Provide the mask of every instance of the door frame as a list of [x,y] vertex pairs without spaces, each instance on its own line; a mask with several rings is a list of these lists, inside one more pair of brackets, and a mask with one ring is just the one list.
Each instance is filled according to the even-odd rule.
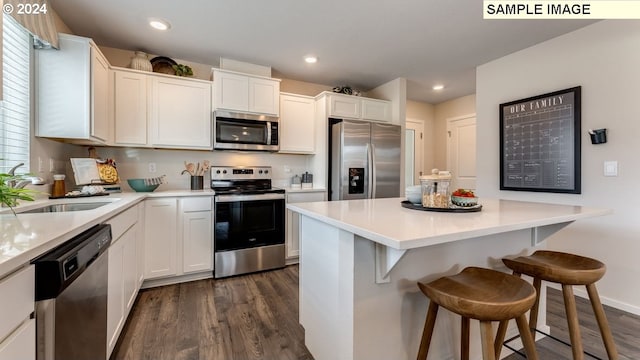
[[[423,120],[414,118],[407,118],[405,121],[405,135],[407,129],[418,130],[420,133],[419,140],[417,130],[415,134],[417,136],[414,140],[414,178],[412,183],[419,184],[420,171],[424,175],[426,174],[424,162],[425,154],[425,149],[424,142],[425,138],[424,134],[425,132],[425,123]],[[412,126],[410,129],[409,124],[416,124],[419,126]],[[420,165],[419,169],[416,168],[416,164]]]

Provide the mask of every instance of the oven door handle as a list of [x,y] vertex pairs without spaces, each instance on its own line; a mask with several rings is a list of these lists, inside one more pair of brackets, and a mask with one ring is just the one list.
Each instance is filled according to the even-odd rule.
[[285,199],[285,194],[259,194],[257,195],[219,195],[215,196],[215,201],[218,202],[223,203],[236,202],[253,201],[274,200]]

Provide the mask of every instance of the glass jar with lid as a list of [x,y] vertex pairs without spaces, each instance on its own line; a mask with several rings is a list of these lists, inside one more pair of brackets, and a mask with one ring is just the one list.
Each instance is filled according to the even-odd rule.
[[441,208],[448,208],[450,200],[450,191],[451,173],[448,171],[440,171],[437,169],[432,169],[432,174],[428,175],[420,176],[420,180],[422,189],[422,207]]

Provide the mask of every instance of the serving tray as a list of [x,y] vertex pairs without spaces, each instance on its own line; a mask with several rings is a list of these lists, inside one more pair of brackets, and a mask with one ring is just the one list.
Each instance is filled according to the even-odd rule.
[[427,211],[442,212],[461,213],[476,212],[481,211],[483,205],[479,204],[473,206],[464,207],[453,205],[450,206],[452,207],[446,208],[424,207],[419,204],[414,204],[407,200],[401,202],[402,207],[417,210]]

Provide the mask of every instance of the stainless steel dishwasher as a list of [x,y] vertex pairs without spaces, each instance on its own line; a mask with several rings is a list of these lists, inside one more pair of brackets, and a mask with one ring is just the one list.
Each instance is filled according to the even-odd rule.
[[36,310],[37,360],[98,359],[106,359],[107,347],[107,295],[108,273],[108,254],[107,249],[111,241],[111,226],[107,224],[96,226],[82,233],[42,256],[34,260],[36,275]]

